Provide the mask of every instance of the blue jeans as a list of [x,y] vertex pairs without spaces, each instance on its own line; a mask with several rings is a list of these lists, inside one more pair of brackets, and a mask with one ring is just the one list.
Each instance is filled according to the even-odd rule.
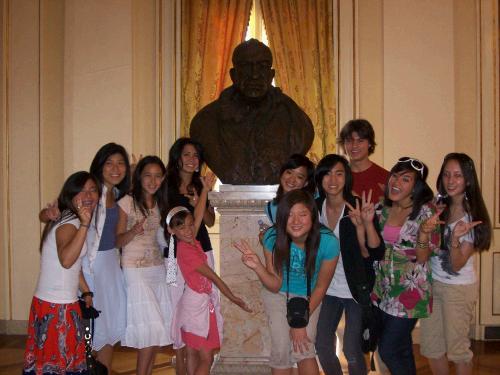
[[381,333],[380,340],[378,344],[378,348],[380,356],[392,374],[397,375],[401,374],[408,375],[415,375],[416,371],[415,362],[413,353],[412,332],[416,324],[418,319],[410,318],[401,318],[393,316],[379,310],[381,317]]
[[366,375],[367,371],[364,356],[361,347],[362,311],[360,306],[352,299],[347,299],[326,295],[324,296],[317,326],[316,349],[323,370],[326,375],[342,375],[342,371],[340,363],[336,353],[336,331],[343,312],[345,309],[345,327],[343,339],[343,351],[348,363],[349,375]]

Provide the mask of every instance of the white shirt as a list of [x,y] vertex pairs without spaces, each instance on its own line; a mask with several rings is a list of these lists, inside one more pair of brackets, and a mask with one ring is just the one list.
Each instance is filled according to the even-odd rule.
[[[448,249],[439,249],[438,254],[434,254],[431,258],[432,275],[434,280],[437,280],[443,283],[465,285],[476,283],[476,277],[474,267],[474,255],[471,255],[465,265],[457,272],[453,272],[451,269],[451,261]],[[445,241],[451,237],[452,232],[457,223],[461,220],[465,222],[470,222],[471,220],[470,215],[466,215],[452,223],[446,225],[444,232]],[[474,243],[474,233],[472,229],[469,232],[459,238],[459,243],[467,242]],[[448,248],[452,245],[448,242]]]
[[56,230],[62,225],[69,224],[75,226],[78,230],[80,223],[78,217],[55,225],[48,234],[43,244],[42,248],[40,272],[36,290],[34,295],[43,301],[61,304],[66,304],[75,302],[78,298],[77,296],[79,284],[79,275],[81,268],[82,258],[86,253],[87,247],[85,242],[83,246],[79,258],[68,270],[61,265],[57,252],[56,235]]
[[[346,279],[345,272],[343,265],[342,256],[339,252],[339,257],[333,278],[327,290],[326,294],[332,296],[343,298],[353,298],[351,293]],[[329,227],[328,222],[326,211],[326,198],[323,202],[320,218],[320,222],[328,227]],[[341,212],[339,219],[333,231],[334,235],[340,240],[339,229],[339,224],[343,217],[345,209],[345,204]]]

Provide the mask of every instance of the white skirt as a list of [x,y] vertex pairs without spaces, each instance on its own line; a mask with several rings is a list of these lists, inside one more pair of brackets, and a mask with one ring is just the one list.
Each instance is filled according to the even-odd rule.
[[127,296],[127,322],[125,335],[121,343],[121,345],[140,349],[153,346],[161,346],[170,345],[172,342],[170,334],[170,329],[172,317],[172,309],[165,280],[166,276],[166,271],[164,265],[141,268],[124,268]]
[[113,345],[122,339],[125,332],[126,322],[126,300],[125,283],[123,273],[120,267],[120,257],[117,249],[112,250],[98,251],[93,266],[93,274],[84,273],[85,280],[94,294],[93,303],[94,307],[100,311],[100,315],[95,321],[93,341],[93,350],[97,351],[101,349],[106,345]]

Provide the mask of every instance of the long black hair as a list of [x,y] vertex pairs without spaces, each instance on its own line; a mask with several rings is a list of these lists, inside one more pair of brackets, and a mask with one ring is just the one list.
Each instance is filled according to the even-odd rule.
[[186,145],[192,145],[195,149],[198,155],[199,165],[198,171],[194,171],[192,178],[191,185],[196,191],[198,195],[201,194],[203,186],[200,177],[200,172],[205,161],[204,158],[203,149],[200,143],[190,138],[185,137],[181,137],[174,142],[169,151],[169,160],[166,169],[166,198],[168,209],[173,208],[174,202],[169,202],[169,197],[173,197],[171,199],[179,194],[179,189],[182,182],[179,170],[182,168],[182,154],[183,150]]
[[474,234],[474,248],[480,251],[489,249],[491,244],[492,228],[490,218],[485,204],[483,199],[479,182],[473,160],[467,154],[461,153],[450,153],[445,156],[436,183],[436,187],[440,195],[444,196],[444,203],[447,205],[441,215],[442,221],[447,221],[450,214],[449,208],[451,201],[447,195],[446,190],[443,184],[443,174],[447,163],[451,160],[455,160],[460,166],[465,184],[465,196],[463,202],[464,211],[471,216],[472,221],[479,221],[483,222],[473,228]]
[[282,269],[284,265],[288,265],[290,256],[291,239],[287,231],[287,225],[291,209],[295,205],[300,203],[304,204],[310,212],[312,221],[312,226],[307,236],[305,244],[305,253],[306,257],[305,264],[307,273],[310,275],[314,274],[316,258],[320,242],[320,224],[318,214],[318,210],[313,197],[309,192],[299,189],[284,194],[278,205],[276,223],[276,239],[274,251],[274,269],[278,274],[282,274]]
[[[299,154],[292,154],[286,162],[281,166],[279,174],[280,179],[284,172],[291,169],[295,169],[301,167],[306,168],[306,183],[302,190],[306,191],[313,195],[314,195],[316,187],[314,180],[314,171],[315,173],[314,163],[306,156]],[[284,192],[283,188],[280,183],[274,201],[277,205],[285,193]]]
[[100,148],[95,155],[90,167],[90,173],[95,176],[101,185],[104,184],[103,172],[103,168],[108,158],[113,155],[120,154],[124,160],[126,168],[126,172],[124,178],[119,184],[115,186],[118,189],[119,193],[114,200],[118,200],[130,191],[131,171],[128,153],[124,147],[115,143],[107,143]]
[[81,192],[88,180],[92,180],[95,184],[99,195],[100,195],[100,184],[96,177],[85,171],[80,171],[74,173],[67,178],[62,187],[57,199],[57,204],[58,208],[61,213],[60,217],[56,222],[50,221],[45,225],[40,242],[40,252],[47,235],[54,226],[68,221],[78,217],[78,212],[72,201],[75,196]]
[[342,192],[344,200],[350,202],[354,200],[352,192],[353,181],[352,172],[348,162],[346,158],[340,155],[336,154],[328,154],[320,160],[316,168],[315,177],[316,184],[320,198],[325,198],[325,192],[322,185],[323,178],[330,172],[333,167],[339,163],[343,165],[345,172],[345,184]]
[[[412,204],[412,211],[409,216],[409,220],[415,220],[419,213],[423,205],[433,200],[434,195],[432,190],[429,186],[426,181],[428,174],[428,168],[424,163],[417,159],[409,157],[401,157],[398,161],[392,168],[390,171],[388,179],[390,179],[392,175],[401,173],[402,172],[410,172],[414,174],[414,179],[415,181],[411,196]],[[384,195],[384,205],[391,207],[393,202],[389,198],[389,185],[387,180]],[[415,169],[415,165],[423,167],[419,170]]]
[[[138,206],[140,210],[144,217],[148,216],[148,209],[146,206],[143,192],[141,182],[141,176],[144,169],[147,165],[151,164],[155,164],[159,166],[162,172],[162,175],[165,177],[166,169],[163,163],[159,157],[150,155],[142,158],[138,163],[134,171],[132,179],[132,184],[131,195],[134,201],[134,204]],[[162,192],[162,188],[161,186],[156,192],[153,197],[158,206],[160,213],[164,212],[164,198]]]

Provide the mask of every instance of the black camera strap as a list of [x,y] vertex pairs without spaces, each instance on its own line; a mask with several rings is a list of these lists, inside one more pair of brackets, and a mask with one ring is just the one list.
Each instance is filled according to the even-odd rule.
[[[308,269],[307,268],[307,255],[306,257],[304,267],[306,271],[307,283],[307,299],[309,302],[311,293],[310,282],[310,274]],[[286,293],[287,299],[287,303],[289,300],[289,280],[290,268],[291,254],[291,250],[290,248],[289,255],[287,265],[287,289]]]

